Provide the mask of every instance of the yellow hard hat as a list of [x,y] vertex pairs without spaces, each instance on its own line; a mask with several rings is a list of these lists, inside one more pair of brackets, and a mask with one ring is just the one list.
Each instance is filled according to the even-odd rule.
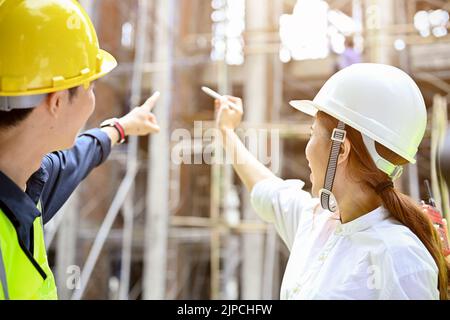
[[62,90],[82,85],[89,86],[90,82],[105,75],[117,66],[115,58],[107,52],[99,48],[98,39],[90,18],[77,1],[69,0],[0,0],[0,96],[23,96],[43,94]]

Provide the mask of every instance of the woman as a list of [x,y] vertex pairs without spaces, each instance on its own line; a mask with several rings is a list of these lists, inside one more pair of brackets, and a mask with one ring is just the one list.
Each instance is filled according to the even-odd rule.
[[304,183],[298,180],[284,181],[276,177],[249,153],[234,132],[242,119],[242,100],[232,97],[226,97],[239,106],[239,110],[228,108],[224,101],[216,101],[217,123],[223,134],[225,150],[238,156],[233,166],[251,194],[253,207],[262,219],[275,225],[277,231],[290,250],[290,254],[281,289],[281,299],[447,299],[448,266],[443,255],[439,238],[433,226],[416,202],[394,188],[393,181],[401,175],[403,164],[415,162],[414,157],[426,129],[426,110],[423,98],[418,87],[406,73],[394,67],[376,64],[356,64],[341,71],[330,78],[313,101],[292,101],[291,106],[315,117],[310,140],[306,149],[306,156],[311,170],[312,194],[302,190]]

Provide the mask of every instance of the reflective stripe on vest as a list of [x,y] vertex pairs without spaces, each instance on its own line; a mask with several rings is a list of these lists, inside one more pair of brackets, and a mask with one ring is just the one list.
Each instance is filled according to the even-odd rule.
[[[57,299],[57,291],[53,274],[48,264],[46,249],[44,239],[43,226],[41,217],[36,218],[33,224],[33,257],[29,251],[22,248],[20,244],[16,229],[4,212],[0,208],[0,237],[1,253],[3,260],[4,268],[6,275],[6,286],[9,293],[9,298],[15,300],[52,300]],[[0,292],[0,300],[6,299],[4,287]]]
[[4,297],[7,300],[9,300],[9,295],[7,282],[6,277],[6,273],[4,264],[3,259],[1,248],[1,242],[0,244],[0,285],[1,285]]

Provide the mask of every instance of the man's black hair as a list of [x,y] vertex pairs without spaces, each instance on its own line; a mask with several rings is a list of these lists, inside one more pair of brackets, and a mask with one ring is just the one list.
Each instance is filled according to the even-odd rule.
[[[30,115],[33,110],[33,108],[30,108],[26,109],[14,109],[8,112],[4,111],[0,111],[0,130],[2,129],[14,127],[24,120]],[[69,99],[71,103],[73,99],[76,95],[78,91],[78,87],[76,87],[68,89],[69,93]]]

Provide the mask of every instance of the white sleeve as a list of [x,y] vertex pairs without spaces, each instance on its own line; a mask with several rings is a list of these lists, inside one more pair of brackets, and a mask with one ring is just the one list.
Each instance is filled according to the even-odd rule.
[[269,223],[273,223],[278,233],[291,251],[296,233],[306,210],[313,210],[316,203],[308,192],[303,191],[304,182],[300,180],[284,180],[276,178],[274,179],[267,179],[262,181],[255,185],[251,193],[251,202],[254,209],[263,220]]

